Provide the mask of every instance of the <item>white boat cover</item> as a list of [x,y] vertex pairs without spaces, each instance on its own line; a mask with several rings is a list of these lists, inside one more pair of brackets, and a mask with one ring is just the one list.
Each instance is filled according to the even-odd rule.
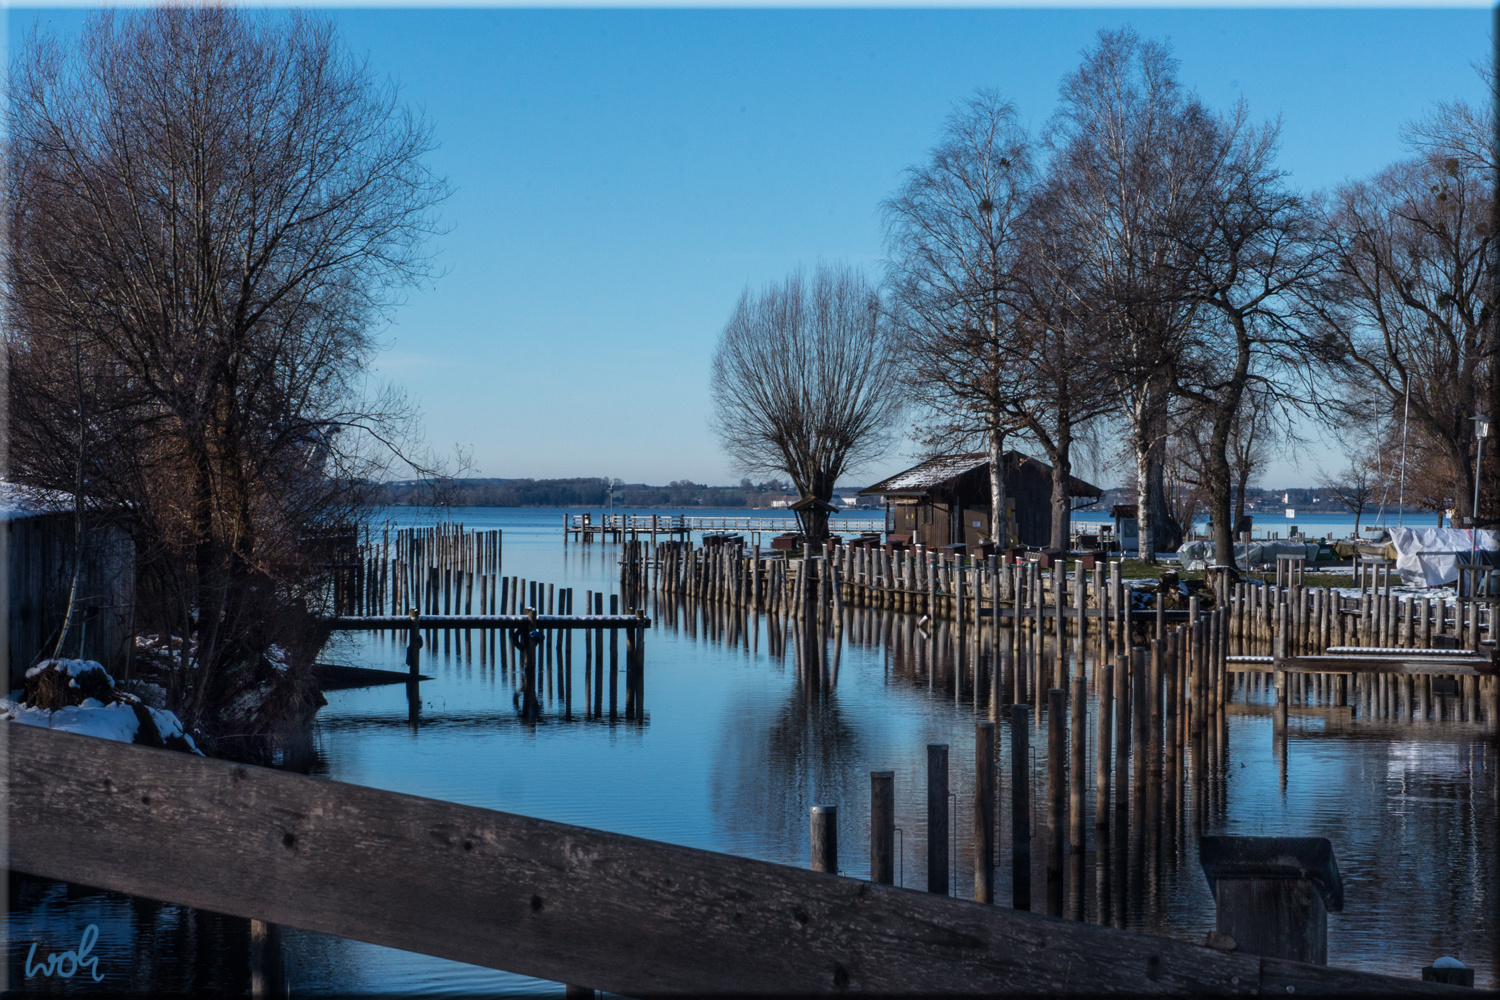
[[1390,528],[1391,544],[1396,550],[1396,567],[1404,585],[1411,587],[1434,587],[1456,582],[1458,577],[1457,563],[1470,561],[1473,550],[1489,552],[1500,551],[1500,532],[1488,529],[1473,530],[1448,528],[1398,528]]
[[[1253,541],[1249,543],[1238,542],[1234,545],[1236,565],[1242,569],[1264,565],[1274,565],[1277,555],[1305,556],[1310,564],[1316,560],[1319,549],[1319,543],[1303,543],[1284,539]],[[1215,558],[1216,546],[1212,540],[1197,540],[1183,544],[1176,553],[1184,571],[1201,571],[1217,563]]]

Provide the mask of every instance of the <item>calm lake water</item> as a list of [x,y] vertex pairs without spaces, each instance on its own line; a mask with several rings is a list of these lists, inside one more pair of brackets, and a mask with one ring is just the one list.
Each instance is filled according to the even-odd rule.
[[[331,692],[312,732],[310,771],[324,777],[800,866],[808,864],[808,809],[815,802],[839,805],[841,860],[849,876],[866,877],[869,771],[895,770],[900,879],[907,887],[925,887],[926,745],[950,744],[950,787],[956,791],[955,893],[973,893],[968,821],[977,710],[967,684],[954,694],[951,665],[932,670],[902,642],[912,623],[868,614],[843,632],[836,684],[818,696],[799,686],[790,652],[774,656],[764,617],[727,630],[725,622],[667,623],[660,615],[646,642],[645,721],[584,719],[581,635],[574,645],[574,718],[566,720],[556,683],[538,725],[521,723],[508,672],[481,660],[478,636],[470,654],[441,638],[424,651],[420,721],[412,728],[403,685]],[[1223,780],[1202,816],[1204,834],[1328,836],[1345,884],[1345,909],[1329,918],[1329,963],[1411,977],[1440,955],[1455,955],[1477,970],[1476,985],[1495,986],[1500,954],[1498,853],[1500,776],[1491,725],[1391,723],[1295,712],[1281,742],[1268,714],[1230,714]],[[244,922],[41,880],[12,878],[9,935],[11,985],[29,991],[89,992],[94,983],[24,978],[23,963],[31,941],[40,953],[74,947],[87,924],[97,924],[100,988],[237,992],[246,989]],[[288,974],[294,993],[561,993],[556,984],[314,934],[287,931]],[[576,588],[614,593],[619,579],[614,545],[563,545],[559,510],[469,509],[447,514],[467,527],[504,529],[504,574]],[[1196,942],[1214,925],[1213,900],[1198,863],[1194,820],[1187,817],[1181,838],[1144,853],[1129,849],[1127,926]],[[337,637],[322,656],[329,662],[404,669],[404,647],[388,637]],[[1008,723],[1001,722],[1003,805],[997,899],[1010,900]],[[1034,851],[1034,906],[1046,904],[1044,831],[1039,827]],[[1083,908],[1094,919],[1094,856],[1090,827]],[[430,512],[397,508],[391,514],[401,524],[420,523]]]

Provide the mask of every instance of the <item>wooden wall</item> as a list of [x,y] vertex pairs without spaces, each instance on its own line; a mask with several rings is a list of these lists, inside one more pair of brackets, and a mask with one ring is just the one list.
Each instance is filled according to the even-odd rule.
[[[49,653],[65,616],[73,569],[74,525],[70,512],[14,518],[3,522],[7,566],[5,602],[8,610],[7,655],[10,688],[19,687],[25,670],[35,662],[44,649]],[[86,532],[86,556],[74,626],[63,652],[67,656],[99,660],[116,677],[127,674],[134,631],[135,555],[133,540],[119,527],[103,526]]]
[[[959,541],[972,545],[988,537],[990,522],[990,486],[987,466],[956,477],[933,490],[931,496],[918,504],[892,505],[897,532],[913,531],[915,539],[933,549]],[[1028,462],[1018,466],[1008,463],[1005,472],[1007,492],[1019,542],[1026,546],[1046,546],[1051,540],[1051,473],[1037,463]]]

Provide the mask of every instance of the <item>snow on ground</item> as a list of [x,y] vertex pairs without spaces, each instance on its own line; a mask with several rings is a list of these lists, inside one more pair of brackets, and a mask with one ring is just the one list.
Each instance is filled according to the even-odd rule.
[[109,678],[112,686],[112,680],[99,662],[89,659],[47,659],[27,670],[25,676],[29,678],[37,676],[48,670],[56,670],[75,679],[96,670],[104,674],[104,678]]
[[132,707],[124,704],[105,705],[93,698],[87,698],[80,705],[64,707],[54,712],[5,699],[0,699],[0,717],[22,724],[54,729],[123,742],[133,742],[139,729],[139,721]]
[[[155,727],[161,740],[170,746],[173,739],[182,739],[193,753],[201,753],[175,713],[147,704],[135,695],[117,691],[113,701],[106,703],[94,697],[85,697],[75,705],[68,705],[52,710],[27,704],[24,690],[16,690],[0,700],[0,720],[130,743],[138,742],[144,715]],[[69,676],[69,688],[78,688],[77,679],[87,677],[93,690],[115,691],[114,681],[99,662],[87,660],[47,660],[28,670],[25,677],[32,680],[50,670]],[[160,746],[148,737],[147,742]]]

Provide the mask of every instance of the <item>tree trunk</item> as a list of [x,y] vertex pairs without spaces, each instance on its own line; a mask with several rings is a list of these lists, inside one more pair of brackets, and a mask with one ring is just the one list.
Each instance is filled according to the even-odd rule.
[[829,521],[829,515],[826,511],[818,510],[808,510],[803,513],[803,520],[807,527],[807,542],[811,545],[819,545],[828,539],[829,535],[828,525]]
[[991,498],[990,538],[1003,549],[1011,545],[1007,514],[1007,495],[1003,469],[1003,433],[993,423],[987,433]]
[[1454,443],[1449,454],[1449,460],[1456,491],[1453,508],[1454,514],[1452,522],[1454,526],[1462,526],[1471,524],[1470,518],[1474,515],[1473,506],[1474,476],[1475,470],[1470,451],[1465,441],[1463,444]]
[[1143,420],[1137,419],[1132,430],[1132,442],[1136,463],[1138,556],[1143,562],[1155,564],[1153,537],[1155,522],[1151,499],[1152,463],[1152,453],[1148,431]]
[[1227,442],[1229,425],[1233,418],[1232,408],[1227,416],[1221,411],[1211,432],[1206,464],[1209,492],[1209,510],[1214,529],[1215,565],[1227,569],[1231,580],[1236,577],[1236,565],[1234,546],[1234,524],[1232,519],[1231,472],[1227,456]]
[[1238,477],[1237,490],[1234,507],[1234,524],[1232,530],[1237,533],[1245,515],[1245,493],[1248,486],[1248,474],[1242,471]]
[[1051,513],[1051,547],[1065,551],[1069,548],[1071,521],[1070,498],[1068,492],[1068,481],[1071,475],[1059,465],[1054,465],[1052,480]]
[[1071,475],[1070,442],[1068,434],[1060,429],[1057,447],[1048,456],[1052,464],[1051,521],[1051,547],[1064,550],[1069,548],[1071,522],[1071,510],[1068,486]]

